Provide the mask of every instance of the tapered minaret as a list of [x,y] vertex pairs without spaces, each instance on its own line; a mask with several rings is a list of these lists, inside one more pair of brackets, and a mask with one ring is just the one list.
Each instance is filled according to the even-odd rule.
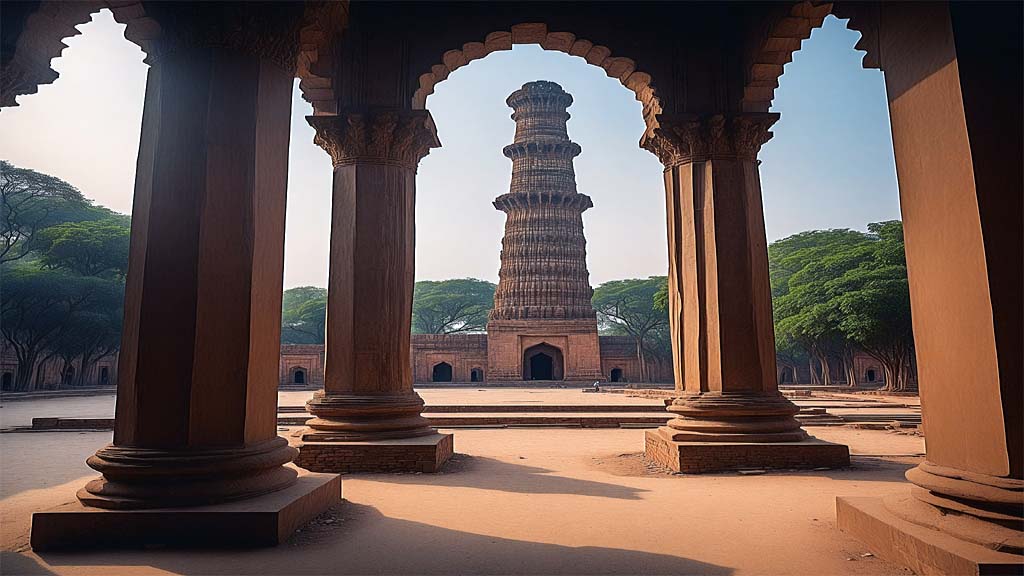
[[600,359],[595,312],[591,303],[593,291],[589,283],[582,213],[593,205],[590,198],[577,192],[573,160],[581,151],[580,146],[569,139],[567,132],[568,108],[574,99],[556,83],[545,81],[528,82],[505,101],[514,111],[512,118],[516,123],[515,141],[503,149],[504,155],[512,160],[512,178],[509,192],[496,198],[493,205],[507,215],[501,255],[500,278],[488,327],[490,380],[587,380],[600,378]]

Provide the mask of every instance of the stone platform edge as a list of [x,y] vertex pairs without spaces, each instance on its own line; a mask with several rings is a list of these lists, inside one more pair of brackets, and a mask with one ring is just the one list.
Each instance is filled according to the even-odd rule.
[[1024,574],[1024,556],[995,551],[935,530],[914,524],[895,515],[886,508],[881,497],[836,497],[837,526],[840,530],[852,536],[867,546],[870,551],[881,558],[908,568],[917,574],[946,574],[969,575]]
[[676,472],[694,474],[732,471],[750,469],[795,469],[840,468],[850,466],[849,448],[845,445],[832,443],[813,438],[798,442],[758,443],[731,443],[677,442],[666,439],[659,430],[646,430],[644,457]]
[[31,547],[38,552],[63,549],[92,548],[135,548],[153,546],[166,546],[180,548],[207,548],[212,547],[243,548],[273,546],[284,542],[296,530],[332,506],[342,501],[342,483],[340,475],[312,473],[300,470],[296,482],[290,487],[265,495],[240,501],[206,506],[136,510],[109,510],[84,506],[76,500],[52,510],[33,513],[31,529]]
[[294,462],[298,466],[316,472],[352,473],[357,472],[420,472],[431,473],[438,472],[454,453],[453,434],[436,434],[412,438],[354,442],[326,442],[304,441],[298,445],[299,453]]

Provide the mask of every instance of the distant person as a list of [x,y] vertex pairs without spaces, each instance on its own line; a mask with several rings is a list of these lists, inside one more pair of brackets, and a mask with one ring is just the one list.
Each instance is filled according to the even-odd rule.
[[600,385],[599,381],[595,381],[592,386],[593,390],[596,392],[600,392]]

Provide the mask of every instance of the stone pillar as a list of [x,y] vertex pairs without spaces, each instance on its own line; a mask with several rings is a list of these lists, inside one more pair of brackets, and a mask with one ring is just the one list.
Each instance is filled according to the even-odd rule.
[[327,311],[325,385],[306,406],[311,414],[296,463],[314,471],[435,471],[452,455],[452,435],[438,434],[421,415],[423,401],[414,390],[410,354],[412,298],[414,279],[415,170],[420,159],[439,144],[429,112],[386,109],[348,109],[335,116],[312,116],[307,119],[317,132],[316,143],[326,149],[334,162],[332,221]]
[[[129,510],[208,505],[253,498],[247,510],[266,512],[259,496],[283,490],[273,506],[298,502],[322,486],[297,483],[298,470],[287,465],[297,453],[277,433],[276,418],[288,147],[294,51],[265,44],[247,44],[230,34],[233,9],[207,6],[187,22],[181,13],[164,25],[162,41],[151,50],[135,190],[113,443],[97,451],[87,464],[103,474],[77,493],[86,510]],[[180,542],[189,540],[274,543],[291,531],[272,522],[226,535],[213,528],[215,505],[205,515],[146,512],[138,515],[37,514],[33,523],[32,545],[38,548],[79,545]],[[289,30],[281,20],[293,13],[279,7],[249,12],[245,21],[269,34]],[[313,516],[332,502],[302,503]],[[340,500],[340,483],[336,476],[315,475],[334,483]]]
[[929,3],[883,6],[885,27],[879,30],[889,106],[903,220],[927,456],[925,462],[908,471],[909,490],[884,498],[838,498],[838,526],[863,540],[877,554],[921,573],[1019,573],[1024,567],[1024,392],[1022,385],[1022,249],[1022,141],[1021,84],[1010,80],[1021,68],[1020,5],[988,5],[980,11],[969,5]]
[[777,114],[744,114],[731,116],[660,116],[659,126],[646,136],[641,145],[658,155],[666,167],[665,174],[670,259],[669,302],[677,397],[667,409],[675,416],[665,427],[647,433],[646,456],[677,471],[694,473],[747,468],[838,467],[850,463],[847,447],[810,439],[793,416],[800,410],[778,392],[765,232],[756,155],[762,143],[770,137],[769,127],[777,120]]

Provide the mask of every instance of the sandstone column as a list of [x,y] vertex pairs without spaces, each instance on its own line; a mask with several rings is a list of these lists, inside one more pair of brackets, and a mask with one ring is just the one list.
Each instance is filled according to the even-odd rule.
[[647,433],[647,457],[678,471],[694,473],[745,468],[835,467],[849,464],[847,447],[810,439],[794,418],[799,409],[777,391],[774,339],[764,223],[756,155],[762,143],[770,137],[769,127],[777,120],[777,114],[744,114],[728,116],[658,116],[659,127],[646,135],[641,145],[658,155],[666,167],[665,174],[670,260],[669,281],[670,313],[678,398],[667,409],[676,416],[664,427]]
[[[104,475],[82,488],[77,497],[86,507],[125,510],[207,505],[256,497],[284,489],[294,502],[298,470],[287,466],[297,452],[277,435],[276,414],[290,108],[295,54],[292,24],[298,20],[294,8],[279,6],[204,5],[192,11],[172,11],[161,25],[162,38],[152,45],[135,190],[113,443],[89,458],[88,465]],[[83,523],[79,514],[35,516],[32,541],[37,548],[80,543],[177,542],[191,538],[230,542],[266,527],[254,542],[273,543],[290,532],[276,524],[241,527],[235,534],[223,534],[196,515],[185,521],[183,515],[101,515]],[[252,37],[236,35],[237,23],[254,28]],[[306,501],[310,513],[317,514],[316,503]]]
[[880,38],[886,49],[882,54],[899,182],[927,457],[925,462],[907,472],[911,490],[886,498],[838,498],[838,526],[865,541],[877,554],[922,573],[1019,573],[1024,565],[1024,391],[1022,384],[1022,285],[1024,281],[1022,223],[1021,49],[1013,39],[1019,36],[1020,5],[990,6],[980,11],[954,4],[930,3],[886,6]]
[[325,385],[306,406],[314,417],[308,423],[297,464],[315,471],[435,471],[452,455],[452,436],[437,433],[420,414],[424,403],[413,388],[410,348],[412,298],[414,279],[414,224],[416,167],[420,159],[439,144],[429,112],[377,108],[344,110],[336,116],[309,116],[308,121],[317,130],[316,142],[331,154],[334,165],[332,220],[327,318]]

